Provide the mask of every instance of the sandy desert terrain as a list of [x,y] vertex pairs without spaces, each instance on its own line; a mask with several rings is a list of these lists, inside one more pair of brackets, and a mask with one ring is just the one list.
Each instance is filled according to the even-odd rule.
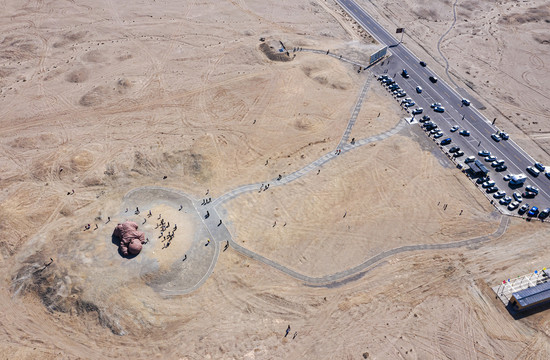
[[[502,217],[476,188],[417,127],[403,123],[405,114],[377,81],[367,82],[373,74],[336,58],[292,48],[325,49],[362,64],[379,46],[331,1],[247,0],[189,2],[69,1],[5,1],[0,19],[0,149],[0,302],[0,359],[103,359],[107,358],[180,359],[516,359],[549,358],[550,315],[545,311],[514,320],[489,288],[504,279],[548,266],[548,224]],[[471,2],[457,5],[457,36],[449,36],[441,45],[457,80],[487,106],[487,117],[496,115],[523,147],[546,160],[547,105],[544,61],[548,54],[546,2],[508,3]],[[443,73],[436,42],[452,23],[452,3],[405,3],[378,1],[363,5],[384,23],[403,23],[411,35],[406,45],[430,58],[430,66]],[[111,235],[116,224],[126,220],[135,220],[150,241],[135,258],[121,258]],[[217,205],[224,226],[208,225],[200,200],[217,199],[249,184],[273,183],[267,191],[247,191]],[[348,139],[357,138],[358,145],[334,156],[364,85],[367,93]],[[178,226],[172,245],[167,248],[157,225],[160,218]],[[320,159],[324,162],[290,183],[277,185],[277,176],[288,176]],[[477,49],[479,56],[463,59],[458,45]],[[483,40],[482,31],[491,31],[491,40]],[[527,50],[513,53],[519,42]]]

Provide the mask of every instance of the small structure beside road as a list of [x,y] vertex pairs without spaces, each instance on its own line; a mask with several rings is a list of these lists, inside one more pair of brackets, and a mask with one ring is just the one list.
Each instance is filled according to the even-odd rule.
[[482,162],[476,159],[474,162],[469,163],[470,168],[470,172],[471,170],[473,176],[486,176],[488,172],[488,170]]
[[502,301],[504,305],[512,310],[519,311],[525,310],[550,301],[550,271],[545,268],[542,270],[534,271],[532,273],[505,280],[499,285],[492,287],[498,298]]
[[512,307],[516,310],[523,310],[546,302],[550,300],[550,282],[545,282],[529,288],[515,292],[512,296],[509,302]]

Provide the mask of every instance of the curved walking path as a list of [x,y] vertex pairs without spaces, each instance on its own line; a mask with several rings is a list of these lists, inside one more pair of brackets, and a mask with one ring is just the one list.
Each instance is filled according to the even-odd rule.
[[504,234],[509,224],[509,217],[501,215],[501,221],[496,231],[491,234],[455,242],[439,244],[421,244],[404,246],[384,251],[372,257],[360,264],[352,268],[333,274],[320,277],[313,277],[305,275],[279,264],[237,244],[232,240],[228,240],[233,248],[244,255],[254,259],[272,267],[294,278],[311,285],[322,285],[330,288],[332,283],[339,282],[344,279],[352,276],[368,268],[384,259],[401,253],[425,250],[435,250],[452,249],[482,243],[491,240],[497,239]]
[[[367,92],[370,87],[370,85],[374,76],[368,76],[366,81],[362,89],[353,111],[345,131],[342,137],[340,142],[337,147],[336,150],[340,149],[348,143],[350,133],[355,123],[363,102],[366,97]],[[373,75],[372,74],[369,70],[369,75]]]
[[440,37],[437,44],[437,48],[440,55],[442,57],[446,64],[445,71],[448,78],[450,82],[452,82],[455,87],[459,89],[459,87],[451,77],[449,74],[449,64],[448,60],[443,54],[440,48],[441,43],[444,37],[453,29],[457,19],[456,13],[456,9],[457,1],[459,0],[455,0],[453,4],[453,16],[454,18],[452,23],[448,30]]
[[275,179],[261,183],[248,184],[234,189],[216,199],[211,203],[213,208],[234,198],[243,193],[262,190],[262,184],[269,184],[269,187],[274,186],[280,186],[291,182],[305,175],[315,169],[351,150],[373,142],[385,139],[395,134],[405,127],[407,123],[404,121],[400,120],[394,128],[383,133],[367,138],[360,139],[353,144],[347,144],[343,145],[339,148],[340,152],[339,154],[335,151],[326,154],[304,167],[290,174],[283,177],[279,180]]
[[[201,287],[212,273],[219,257],[221,243],[226,242],[235,250],[242,254],[265,264],[307,284],[315,286],[336,286],[343,281],[351,280],[362,272],[384,259],[400,253],[425,250],[436,250],[456,248],[475,244],[498,238],[506,231],[509,221],[508,217],[503,216],[499,226],[495,232],[491,234],[455,242],[442,244],[423,244],[404,246],[384,251],[349,269],[329,275],[318,277],[307,276],[280,264],[236,243],[217,210],[218,206],[244,193],[255,191],[266,191],[272,186],[279,186],[287,184],[298,179],[326,163],[347,152],[376,141],[382,140],[394,135],[404,128],[407,122],[400,120],[394,128],[374,136],[357,140],[353,144],[349,143],[349,137],[369,88],[373,77],[369,71],[345,130],[335,151],[327,153],[311,163],[288,175],[262,183],[257,183],[240,186],[226,193],[207,204],[188,197],[213,241],[214,253],[206,270],[196,281],[193,285],[183,289],[159,289],[163,295],[180,295],[189,293]],[[357,65],[361,65],[344,58],[329,54],[337,59]],[[305,49],[304,51],[309,51],[323,53],[322,51]]]

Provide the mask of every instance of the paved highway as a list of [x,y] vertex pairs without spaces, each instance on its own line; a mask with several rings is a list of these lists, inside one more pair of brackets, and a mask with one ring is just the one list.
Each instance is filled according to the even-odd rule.
[[[536,206],[541,210],[550,206],[550,180],[542,172],[537,178],[527,173],[526,168],[534,164],[535,160],[515,143],[512,139],[505,141],[495,142],[490,136],[499,130],[473,106],[462,106],[462,96],[445,82],[440,79],[434,84],[429,79],[431,75],[438,77],[429,67],[422,67],[418,58],[378,23],[364,10],[352,0],[337,0],[344,10],[351,16],[367,31],[382,44],[388,45],[392,55],[387,59],[371,69],[375,74],[386,74],[393,78],[407,93],[407,97],[411,97],[416,103],[411,110],[421,106],[424,110],[420,116],[427,114],[437,124],[444,134],[439,140],[449,137],[453,140],[450,145],[443,148],[446,152],[451,146],[459,146],[465,153],[461,160],[469,156],[474,155],[484,163],[489,170],[489,174],[499,188],[511,196],[514,191],[522,193],[526,185],[533,185],[540,189],[539,195],[533,199],[524,199],[522,204],[527,203],[532,206]],[[477,154],[479,150],[487,150],[498,159],[504,160],[509,169],[503,172],[497,172]],[[508,185],[502,178],[507,173],[514,174],[527,174],[527,180],[523,187],[513,190]],[[440,102],[445,108],[445,113],[436,113],[429,107],[432,102]],[[451,133],[450,128],[455,125],[472,133],[469,137],[460,136],[459,132]],[[410,76],[407,80],[400,75],[403,68],[407,70]],[[423,90],[419,95],[415,90],[416,86],[421,86]],[[504,213],[510,213],[505,206],[499,206]]]

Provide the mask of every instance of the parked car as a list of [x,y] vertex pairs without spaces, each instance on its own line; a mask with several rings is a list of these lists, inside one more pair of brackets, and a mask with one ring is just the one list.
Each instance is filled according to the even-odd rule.
[[534,198],[537,194],[534,193],[529,191],[526,191],[522,193],[522,197],[525,198]]
[[496,160],[497,159],[496,156],[491,156],[493,155],[485,157],[484,161],[485,160],[487,162],[492,162]]
[[497,186],[493,186],[486,189],[487,194],[488,193],[493,193],[498,191],[498,187]]
[[511,178],[511,174],[506,174],[503,178],[504,181],[509,181]]
[[470,105],[470,101],[467,99],[463,98],[462,100],[462,104],[466,106],[469,106]]
[[507,170],[507,165],[500,165],[495,168],[495,169],[497,172],[501,172]]
[[493,167],[496,167],[504,164],[505,161],[501,159],[502,160],[496,160],[491,163],[492,168]]
[[427,121],[430,120],[430,116],[428,115],[423,115],[422,119],[423,121]]
[[426,67],[427,66],[426,62],[422,61],[419,62],[419,63],[422,67]]
[[402,73],[401,74],[404,78],[408,78],[410,77],[406,69],[402,69]]
[[444,134],[440,131],[438,132],[434,135],[434,138],[439,138],[443,136]]
[[494,134],[492,134],[491,137],[494,141],[499,142],[501,140],[499,136],[500,135]]
[[416,92],[420,94],[420,92],[421,94],[423,90],[421,86],[417,86],[416,88]]
[[549,216],[550,214],[550,208],[547,208],[543,210],[539,213],[538,217],[541,219],[543,219]]
[[513,195],[513,197],[516,201],[521,202],[522,202],[523,199],[522,198],[521,194],[517,193],[519,192],[514,192]]
[[512,198],[508,196],[506,196],[499,201],[499,202],[501,205],[505,205],[509,204],[512,200]]
[[544,172],[545,171],[545,167],[542,163],[538,162],[534,164],[535,168],[539,170],[540,172]]
[[423,108],[419,107],[419,108],[414,109],[412,112],[413,115],[421,114],[423,112]]
[[465,136],[470,136],[470,132],[466,130],[461,130],[459,133],[460,135]]
[[485,177],[481,177],[476,180],[477,185],[478,184],[481,184],[490,180],[490,177],[488,176],[483,176]]
[[435,84],[435,82],[436,84],[438,80],[437,77],[433,76],[430,76],[429,79],[431,82]]
[[478,152],[478,155],[485,157],[489,156],[492,154],[488,151],[486,150],[482,150]]
[[402,105],[407,108],[411,107],[415,105],[415,102],[414,101],[410,101],[404,104]]
[[525,187],[525,190],[528,191],[532,192],[536,194],[540,193],[538,188],[531,185],[529,185]]
[[443,139],[440,143],[440,145],[444,145],[442,146],[450,144],[452,140],[450,139],[452,138],[445,138],[447,139]]
[[384,75],[380,75],[378,78],[379,81],[388,79],[388,75],[382,74]]
[[539,207],[533,206],[528,213],[529,218],[530,217],[534,217],[537,216],[539,211],[538,208]]
[[460,147],[456,146],[454,146],[448,150],[450,151],[448,152],[452,153],[456,152],[460,150]]
[[504,132],[500,132],[500,134],[499,135],[502,140],[507,140],[509,139],[509,135],[508,134]]
[[545,175],[549,180],[550,178],[550,171],[547,171],[545,174]]
[[496,199],[502,198],[506,196],[506,193],[503,191],[499,191],[497,192],[492,196]]
[[432,108],[439,107],[437,106],[442,106],[442,104],[440,103],[434,102],[436,103],[433,103],[429,106]]
[[520,202],[515,201],[511,202],[508,206],[508,210],[513,210],[517,209],[518,205],[519,207],[519,203]]
[[476,156],[471,156],[467,157],[464,161],[466,163],[474,162],[476,158],[474,157]]
[[433,110],[436,112],[443,113],[445,110],[446,109],[442,106],[437,106],[439,107],[435,107]]
[[460,157],[464,155],[464,152],[459,150],[460,151],[455,152],[453,156],[456,157]]
[[532,166],[528,166],[526,170],[532,175],[535,177],[538,177],[540,173],[541,172],[534,167]]
[[460,128],[458,127],[460,126],[457,125],[453,126],[450,130],[451,132],[455,132]]
[[522,205],[518,211],[518,214],[523,215],[528,209],[529,211],[529,204],[526,204]]
[[397,97],[403,97],[407,95],[405,91],[401,91],[403,92],[398,92],[397,95]]
[[483,188],[487,188],[491,187],[495,185],[495,182],[493,180],[489,180],[489,181],[484,182],[482,185]]

